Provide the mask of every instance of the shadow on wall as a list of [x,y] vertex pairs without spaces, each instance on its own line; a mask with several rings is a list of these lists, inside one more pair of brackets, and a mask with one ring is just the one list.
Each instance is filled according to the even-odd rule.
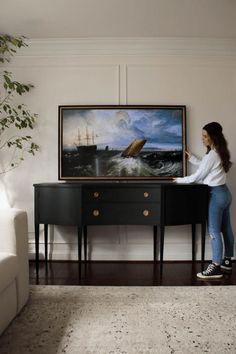
[[9,195],[6,182],[4,180],[4,176],[2,175],[0,175],[0,207],[3,208],[7,208],[11,207],[10,200],[10,195]]

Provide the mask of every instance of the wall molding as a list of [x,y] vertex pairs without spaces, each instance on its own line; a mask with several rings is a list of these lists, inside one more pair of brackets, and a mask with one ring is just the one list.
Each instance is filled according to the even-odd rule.
[[54,38],[48,39],[33,39],[28,41],[29,47],[23,48],[17,53],[16,57],[27,57],[29,56],[46,57],[89,55],[144,55],[161,56],[165,55],[198,56],[206,56],[217,57],[219,56],[236,57],[236,39],[227,38],[223,39],[219,38],[174,38],[170,37],[168,38],[85,38],[69,39],[71,38],[59,39]]

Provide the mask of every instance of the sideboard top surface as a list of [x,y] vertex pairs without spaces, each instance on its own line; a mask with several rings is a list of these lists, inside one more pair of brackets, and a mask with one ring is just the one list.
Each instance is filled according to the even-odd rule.
[[113,188],[116,187],[131,187],[140,188],[144,186],[156,187],[161,186],[170,186],[168,187],[183,186],[183,185],[188,188],[188,187],[195,186],[203,186],[207,187],[207,185],[195,183],[191,184],[177,183],[173,181],[82,181],[78,182],[63,182],[41,183],[37,183],[32,186],[37,187],[50,187],[57,188],[64,187],[68,188],[81,187],[98,186],[105,187],[109,187],[109,186]]

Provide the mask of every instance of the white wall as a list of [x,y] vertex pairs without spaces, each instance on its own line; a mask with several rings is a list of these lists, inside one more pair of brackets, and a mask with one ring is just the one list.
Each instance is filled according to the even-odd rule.
[[[228,184],[236,201],[236,142],[235,136],[236,88],[236,46],[234,40],[173,39],[134,39],[58,40],[35,40],[30,43],[30,47],[21,51],[10,64],[8,69],[12,71],[17,79],[34,84],[35,88],[23,99],[39,116],[37,128],[31,133],[40,146],[40,151],[35,158],[29,156],[19,168],[5,175],[0,182],[5,184],[9,205],[27,210],[29,219],[29,242],[30,256],[34,257],[33,183],[57,182],[58,154],[58,105],[69,104],[185,104],[187,108],[187,140],[189,148],[192,152],[202,155],[205,151],[201,143],[201,127],[208,122],[215,121],[222,123],[230,148],[234,165],[228,177]],[[98,227],[89,227],[90,255],[92,259],[145,260],[152,260],[152,227],[118,226],[102,226]],[[76,229],[72,227],[50,227],[50,250],[52,259],[77,259]],[[166,227],[165,259],[186,260],[191,258],[191,241],[190,226]],[[232,223],[236,233],[236,203],[234,200],[232,207]],[[211,258],[210,245],[207,241],[206,257]],[[197,257],[200,258],[200,240],[198,235]],[[44,236],[41,230],[41,242]],[[43,243],[40,249],[43,253]]]

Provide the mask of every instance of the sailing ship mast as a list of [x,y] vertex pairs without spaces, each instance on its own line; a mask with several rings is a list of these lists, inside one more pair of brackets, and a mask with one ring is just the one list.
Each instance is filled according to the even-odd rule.
[[78,129],[78,135],[77,139],[78,141],[78,145],[81,145],[81,136],[79,128]]
[[[75,143],[78,152],[96,152],[97,148],[97,146],[95,143],[95,135],[93,130],[91,134],[90,134],[88,130],[88,128],[86,125],[86,129],[85,134],[86,135],[82,136],[79,128],[78,129],[77,143]],[[85,141],[85,144],[82,142]]]

